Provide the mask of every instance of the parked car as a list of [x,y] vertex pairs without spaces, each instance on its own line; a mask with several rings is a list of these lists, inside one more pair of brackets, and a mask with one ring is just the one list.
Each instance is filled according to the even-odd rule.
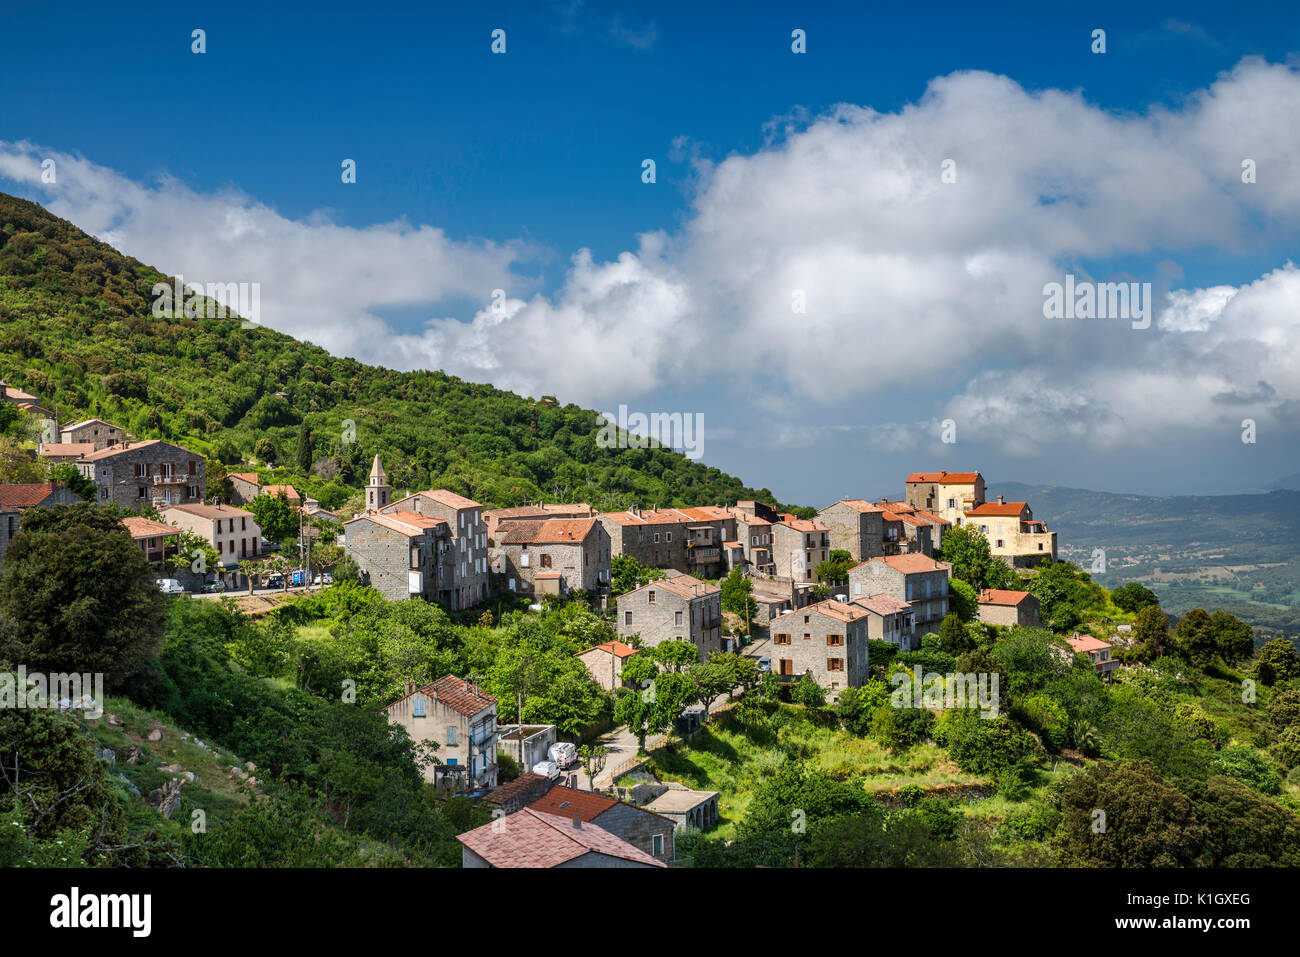
[[558,779],[562,770],[555,761],[541,761],[532,767],[532,773],[540,775],[552,780]]
[[184,594],[185,590],[178,580],[169,578],[155,580],[157,585],[164,594],[172,595],[173,594]]
[[265,587],[272,588],[282,588],[284,584],[284,576],[280,574],[276,574],[269,577],[264,581]]
[[558,742],[549,748],[548,755],[549,759],[563,769],[569,769],[578,763],[578,754],[576,745],[570,742]]
[[315,577],[314,582],[315,585],[328,585],[333,584],[333,579],[331,573],[325,573],[323,574],[319,574]]
[[771,671],[771,657],[762,657],[758,659],[758,663],[759,673]]
[[204,589],[205,593],[221,593],[226,591],[226,583],[222,580],[219,579],[205,584]]

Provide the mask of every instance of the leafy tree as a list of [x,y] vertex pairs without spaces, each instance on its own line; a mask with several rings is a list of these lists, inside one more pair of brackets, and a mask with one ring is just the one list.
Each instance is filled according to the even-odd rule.
[[1014,579],[1006,563],[993,556],[987,539],[975,525],[965,524],[951,528],[944,533],[942,545],[937,556],[941,560],[953,564],[953,577],[966,582],[978,591],[985,588],[1001,589],[1009,587]]
[[1152,661],[1163,655],[1169,646],[1169,632],[1168,619],[1157,605],[1148,605],[1138,612],[1133,631],[1134,642],[1139,646],[1140,657],[1146,661]]
[[1111,600],[1118,607],[1124,611],[1131,613],[1136,613],[1147,607],[1159,605],[1159,599],[1152,590],[1136,582],[1129,582],[1111,592]]
[[660,664],[668,671],[683,672],[699,663],[699,649],[694,643],[686,640],[673,640],[660,643],[649,650],[648,654],[651,659]]
[[273,496],[264,494],[254,497],[246,507],[253,515],[265,538],[280,543],[295,536],[299,528],[299,515],[290,504],[285,494],[281,492]]
[[815,569],[815,575],[820,582],[842,582],[847,580],[849,569],[856,564],[849,551],[833,549],[829,553],[829,557],[817,565]]
[[717,699],[735,687],[734,670],[725,663],[717,660],[719,654],[715,653],[708,661],[691,666],[687,673],[694,685],[697,699],[709,710]]
[[1239,780],[1264,794],[1277,795],[1281,790],[1281,779],[1271,765],[1260,752],[1248,745],[1230,745],[1221,749],[1215,754],[1213,767],[1216,772]]
[[958,613],[949,613],[942,621],[938,635],[942,648],[951,655],[956,656],[973,649],[975,644],[964,627]]
[[582,744],[578,749],[578,755],[589,781],[594,785],[595,778],[602,772],[608,760],[609,750],[606,746],[600,745]]
[[1250,657],[1254,650],[1254,632],[1250,625],[1228,612],[1217,610],[1210,615],[1209,625],[1218,656],[1231,665]]
[[84,503],[29,510],[19,531],[8,546],[4,563],[0,568],[0,660],[22,662],[30,668],[51,672],[104,673],[107,688],[118,689],[139,672],[160,649],[167,602],[155,583],[155,573],[120,524],[115,510]]
[[924,740],[933,721],[933,715],[926,708],[895,707],[891,702],[877,706],[872,713],[870,728],[871,735],[892,752],[901,753]]
[[254,443],[253,450],[254,456],[261,462],[267,465],[274,465],[278,457],[278,454],[274,442],[268,438],[264,437],[259,439]]
[[46,473],[44,464],[31,457],[21,445],[7,435],[0,434],[0,484],[30,484],[45,481]]
[[1283,638],[1278,638],[1265,643],[1259,650],[1256,665],[1256,674],[1261,683],[1270,686],[1279,681],[1289,681],[1300,676],[1300,658],[1292,642]]
[[96,497],[96,486],[93,481],[85,477],[75,465],[69,462],[64,462],[53,466],[50,470],[49,479],[62,483],[86,502],[94,502]]
[[964,624],[976,621],[978,617],[978,591],[967,582],[956,578],[949,578],[949,605],[951,612],[955,613]]
[[[647,678],[642,674],[645,667],[655,668],[652,661],[639,661],[645,656],[637,655],[624,664],[623,677],[638,684],[641,680],[650,680],[649,687],[642,689],[623,689],[623,693],[616,699],[614,713],[616,721],[627,726],[638,739],[638,753],[644,753],[648,735],[666,732],[688,706],[698,700],[695,684],[687,675],[675,672],[657,673]],[[633,672],[632,676],[627,675],[630,668]]]
[[1205,854],[1211,831],[1200,821],[1192,803],[1184,794],[1163,781],[1154,765],[1144,762],[1098,762],[1052,789],[1051,798],[1061,818],[1052,842],[1061,865],[1115,868],[1148,867],[1185,867],[1208,863]]
[[757,603],[752,596],[753,588],[752,581],[746,577],[740,567],[736,567],[721,581],[721,606],[724,611],[728,611],[743,617],[748,624],[757,616]]
[[1272,730],[1279,733],[1290,727],[1300,724],[1300,689],[1293,687],[1282,687],[1274,690],[1265,710],[1265,719]]
[[791,691],[791,699],[794,703],[803,705],[810,708],[820,708],[825,706],[826,700],[826,690],[815,681],[809,674],[805,673],[794,685]]
[[296,463],[298,471],[304,476],[311,475],[313,460],[312,431],[305,418],[299,425],[296,449]]
[[346,581],[355,582],[359,581],[360,571],[358,564],[353,557],[345,552],[335,566],[332,574],[336,583]]
[[1210,617],[1205,610],[1197,608],[1192,610],[1180,620],[1174,630],[1171,646],[1174,653],[1189,663],[1199,668],[1204,668],[1213,662],[1217,654],[1217,647]]

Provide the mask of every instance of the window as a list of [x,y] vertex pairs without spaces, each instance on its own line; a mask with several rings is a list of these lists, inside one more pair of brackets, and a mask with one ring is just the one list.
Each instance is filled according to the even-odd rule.
[[683,612],[679,610],[674,613],[674,622],[675,626],[680,627],[683,622]]
[[781,645],[786,645],[790,644],[790,634],[775,634],[773,640],[774,644]]
[[844,636],[836,634],[827,634],[827,646],[843,646],[844,642]]
[[448,726],[446,733],[446,742],[448,746],[454,746],[458,744],[458,726]]
[[803,633],[803,639],[806,640],[810,640],[811,636],[812,635],[808,632],[804,632],[806,633]]
[[810,622],[810,615],[805,614],[807,615],[804,615],[804,623],[807,624]]
[[418,718],[423,718],[426,716],[425,711],[425,699],[418,697],[413,700],[413,717]]
[[652,836],[652,855],[657,857],[663,854],[663,834],[656,834]]
[[672,540],[672,534],[670,531],[665,533],[665,541],[670,543]]
[[223,545],[222,541],[218,540],[217,539],[216,543],[216,549],[218,554],[221,555],[223,551]]
[[624,626],[631,626],[632,622],[632,611],[626,611],[624,615]]
[[188,463],[188,474],[192,476],[197,475],[197,462],[191,459]]
[[648,603],[652,604],[656,602],[656,591],[652,589],[648,593]]
[[842,672],[844,669],[844,660],[841,658],[829,658],[827,661],[827,670],[831,672]]
[[657,545],[660,541],[660,534],[656,532],[653,536],[653,540]]
[[[146,496],[146,488],[142,486],[137,489],[138,495],[136,496],[140,499],[144,499]],[[106,499],[106,490],[104,496]]]
[[540,567],[547,568],[552,567],[551,557],[549,553],[542,553],[540,557]]

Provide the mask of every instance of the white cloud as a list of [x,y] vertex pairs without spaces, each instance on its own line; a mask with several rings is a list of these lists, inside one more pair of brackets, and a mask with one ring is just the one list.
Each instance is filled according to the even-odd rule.
[[[1006,77],[970,71],[936,78],[919,101],[889,115],[849,104],[812,118],[796,110],[773,124],[760,151],[709,162],[684,138],[674,148],[692,166],[694,193],[680,229],[641,235],[637,249],[604,263],[579,249],[560,289],[545,296],[516,272],[534,253],[521,243],[450,239],[441,229],[397,223],[351,230],[319,217],[296,223],[238,192],[201,195],[170,179],[145,188],[79,158],[60,157],[59,186],[48,193],[52,209],[141,259],[196,279],[263,281],[263,321],[339,352],[398,368],[431,367],[534,395],[546,393],[601,408],[714,380],[774,419],[772,434],[844,421],[844,408],[876,421],[876,401],[904,391],[931,396],[905,423],[873,426],[864,436],[871,448],[897,450],[934,418],[953,417],[962,437],[1023,455],[1061,440],[1112,449],[1173,432],[1219,429],[1253,402],[1262,421],[1300,405],[1298,279],[1290,263],[1244,286],[1170,289],[1180,256],[1235,255],[1294,244],[1300,219],[1300,128],[1276,119],[1300,114],[1300,71],[1250,58],[1180,104],[1135,114],[1109,112],[1075,92],[1026,90]],[[1160,307],[1150,330],[1132,330],[1126,322],[1045,320],[1041,288],[1069,273],[1096,280],[1151,281]],[[499,313],[486,306],[468,321],[433,317],[419,333],[396,333],[377,317],[385,307],[463,297],[486,304],[494,287],[512,295]],[[0,173],[38,190],[40,149],[0,143]],[[1241,183],[1241,161],[1256,160],[1258,183]],[[940,181],[943,160],[956,161],[957,182]],[[1140,275],[1135,265],[1160,259],[1160,275]],[[801,409],[836,409],[809,423]],[[805,314],[791,308],[797,290],[807,298]],[[1130,263],[1113,276],[1096,263]]]

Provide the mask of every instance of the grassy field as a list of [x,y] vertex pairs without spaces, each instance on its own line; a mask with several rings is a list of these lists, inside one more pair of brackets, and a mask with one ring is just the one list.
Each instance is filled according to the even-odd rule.
[[[790,756],[840,778],[862,776],[867,789],[885,793],[913,783],[927,789],[988,784],[983,778],[960,771],[941,748],[931,744],[923,744],[895,756],[871,739],[857,737],[841,729],[833,715],[790,705],[778,705],[767,720],[745,721],[728,712],[701,730],[688,742],[676,741],[651,753],[645,768],[661,781],[675,781],[696,789],[718,791],[720,820],[716,833],[723,838],[731,838],[757,787]],[[634,780],[620,779],[621,786],[638,783]]]

